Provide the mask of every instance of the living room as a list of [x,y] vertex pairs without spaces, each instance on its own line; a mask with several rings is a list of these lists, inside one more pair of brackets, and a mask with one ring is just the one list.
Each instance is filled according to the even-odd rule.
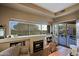
[[[78,17],[79,11],[78,13],[79,9],[79,4],[77,3],[4,3],[0,4],[0,56],[72,56],[72,55],[74,56],[78,56],[78,44],[79,46],[78,40],[79,42],[78,35],[79,37],[78,32],[79,26],[78,28],[79,19],[78,21],[79,15]],[[73,51],[74,50],[76,51]]]

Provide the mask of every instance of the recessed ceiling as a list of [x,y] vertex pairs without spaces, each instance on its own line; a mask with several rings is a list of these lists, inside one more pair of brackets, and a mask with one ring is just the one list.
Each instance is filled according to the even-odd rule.
[[71,6],[76,4],[74,3],[36,3],[36,5],[37,5],[50,11],[55,13],[65,9],[66,8],[70,7]]

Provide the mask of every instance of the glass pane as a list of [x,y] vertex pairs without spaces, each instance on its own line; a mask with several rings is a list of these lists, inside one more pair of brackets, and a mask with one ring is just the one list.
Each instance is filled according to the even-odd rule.
[[11,35],[23,36],[27,35],[31,35],[42,34],[46,34],[47,32],[47,25],[35,24],[26,24],[25,22],[13,21],[9,21],[9,26],[11,30]]
[[76,45],[76,24],[67,24],[67,42],[68,46],[71,44]]
[[13,21],[9,21],[9,26],[11,30],[11,35],[15,35],[20,36],[28,35],[29,33],[29,29],[28,24],[22,23],[23,22]]
[[4,36],[5,32],[4,34],[4,29],[1,29],[0,27],[0,37],[3,36]]
[[30,35],[40,34],[41,32],[41,25],[37,24],[29,24]]
[[79,20],[76,20],[76,38],[77,46],[79,46]]
[[59,24],[59,44],[64,45],[66,45],[66,24]]
[[58,37],[58,25],[59,24],[55,25],[55,35],[57,39]]
[[42,34],[47,34],[47,25],[42,25]]
[[55,37],[53,37],[55,42],[59,43],[58,42],[58,24],[54,24],[56,25],[53,25],[53,36]]

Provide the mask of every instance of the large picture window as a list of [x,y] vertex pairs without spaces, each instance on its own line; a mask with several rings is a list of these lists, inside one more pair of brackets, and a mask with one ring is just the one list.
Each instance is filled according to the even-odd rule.
[[16,21],[9,21],[9,26],[11,33],[11,35],[15,35],[20,36],[30,35],[43,34],[47,34],[47,25],[41,24],[28,24],[24,22]]
[[29,24],[26,24],[21,22],[13,21],[9,21],[9,26],[11,30],[11,34],[14,35],[22,36],[30,34],[29,33]]

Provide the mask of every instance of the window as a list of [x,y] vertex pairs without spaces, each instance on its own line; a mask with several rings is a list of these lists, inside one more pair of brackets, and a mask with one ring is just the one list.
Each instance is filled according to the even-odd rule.
[[29,33],[29,29],[28,24],[23,23],[15,21],[9,21],[9,25],[11,30],[11,34],[14,35],[22,36],[30,34]]
[[53,35],[56,37],[58,37],[58,24],[54,24],[53,27]]
[[14,21],[9,21],[9,25],[11,33],[11,35],[15,35],[20,36],[30,35],[43,34],[47,34],[47,25],[35,24],[28,24],[24,22]]
[[30,35],[41,34],[41,25],[37,24],[29,24],[29,29]]
[[0,37],[3,37],[5,32],[4,33],[4,29],[2,28],[0,28]]
[[47,25],[42,25],[42,34],[46,34],[47,32]]

